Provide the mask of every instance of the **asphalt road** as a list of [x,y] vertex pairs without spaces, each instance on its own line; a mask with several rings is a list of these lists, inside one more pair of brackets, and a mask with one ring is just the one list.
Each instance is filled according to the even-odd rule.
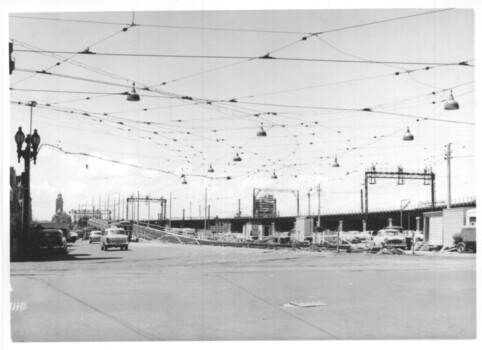
[[[173,340],[287,340],[362,339],[473,339],[476,335],[476,289],[475,256],[407,256],[279,251],[150,243],[131,243],[128,251],[113,250],[101,251],[99,245],[80,241],[70,246],[68,257],[55,256],[34,262],[11,263],[11,320],[12,340],[18,342],[72,341],[150,341]],[[293,301],[325,303],[317,307],[290,307],[285,305]]]

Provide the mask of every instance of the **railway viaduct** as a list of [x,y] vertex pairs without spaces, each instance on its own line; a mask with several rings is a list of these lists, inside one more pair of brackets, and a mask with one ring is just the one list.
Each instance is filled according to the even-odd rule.
[[[321,225],[322,229],[334,230],[338,229],[339,221],[343,221],[343,231],[357,230],[361,231],[363,228],[363,220],[366,220],[367,230],[376,231],[388,225],[388,220],[391,219],[394,226],[402,226],[406,229],[416,230],[416,218],[420,216],[420,228],[423,229],[423,212],[439,211],[445,209],[446,205],[439,205],[403,210],[403,224],[400,223],[400,210],[394,209],[388,210],[374,211],[367,214],[361,212],[328,214],[321,215]],[[281,216],[283,217],[267,218],[239,217],[225,218],[210,218],[207,222],[207,227],[219,223],[230,223],[232,232],[242,232],[243,225],[249,222],[270,225],[274,223],[277,231],[290,231],[294,226],[296,220],[296,216]],[[182,227],[200,229],[204,229],[204,219],[177,219],[171,221],[171,227]],[[459,207],[476,207],[476,199],[459,202],[451,205],[452,208]],[[152,224],[165,225],[167,222],[151,221]],[[316,227],[317,215],[313,216]]]

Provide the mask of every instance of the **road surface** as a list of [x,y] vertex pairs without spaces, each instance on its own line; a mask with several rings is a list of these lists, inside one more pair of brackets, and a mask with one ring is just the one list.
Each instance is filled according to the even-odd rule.
[[[88,341],[231,340],[444,339],[473,339],[476,335],[476,290],[475,255],[421,256],[368,255],[364,253],[350,254],[345,253],[259,250],[254,249],[167,244],[155,242],[131,243],[127,252],[116,249],[101,251],[99,245],[81,241],[69,246],[68,257],[55,256],[34,262],[16,262],[11,264],[11,320],[12,340],[17,342]],[[290,302],[315,303],[323,303],[314,307],[294,307]]]

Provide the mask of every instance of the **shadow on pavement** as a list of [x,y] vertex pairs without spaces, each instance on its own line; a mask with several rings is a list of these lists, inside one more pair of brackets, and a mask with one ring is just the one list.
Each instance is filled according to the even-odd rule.
[[89,258],[90,254],[67,254],[57,253],[51,252],[53,253],[48,253],[38,254],[28,259],[22,260],[18,260],[19,262],[24,261],[34,261],[38,262],[45,261],[75,261],[73,260],[79,261],[102,260],[108,260],[123,259],[120,257],[90,257]]

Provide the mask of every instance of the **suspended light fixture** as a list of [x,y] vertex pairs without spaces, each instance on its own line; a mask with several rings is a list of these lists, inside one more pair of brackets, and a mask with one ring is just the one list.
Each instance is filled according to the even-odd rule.
[[140,101],[140,97],[137,93],[135,89],[135,83],[131,84],[133,85],[132,91],[127,95],[127,101],[131,101],[136,102]]
[[183,179],[182,184],[187,184],[187,181],[184,174],[183,176],[182,174],[181,178]]
[[242,160],[238,153],[236,153],[236,155],[233,159],[233,161],[238,162]]
[[335,156],[335,159],[333,165],[332,163],[332,167],[340,167],[339,163],[337,161],[337,156]]
[[263,128],[263,123],[261,123],[261,125],[260,129],[257,133],[257,136],[260,137],[266,137],[267,135],[266,131]]
[[457,110],[459,109],[459,105],[457,101],[455,101],[453,95],[452,90],[450,90],[450,94],[449,98],[446,102],[444,108],[446,110]]
[[212,165],[210,165],[209,169],[206,171],[210,173],[214,173],[214,168],[213,170]]
[[414,140],[414,136],[410,133],[409,127],[407,127],[407,130],[403,136],[403,141],[412,141]]
[[274,171],[273,174],[271,177],[273,179],[277,179],[278,178],[276,174],[275,173]]

